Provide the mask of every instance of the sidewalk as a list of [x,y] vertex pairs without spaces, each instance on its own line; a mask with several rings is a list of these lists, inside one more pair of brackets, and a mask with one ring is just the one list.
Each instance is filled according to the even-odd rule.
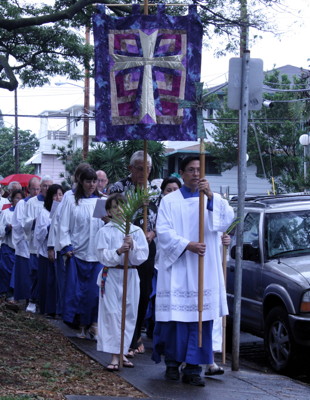
[[[206,383],[206,387],[194,387],[181,382],[167,381],[164,378],[165,366],[164,361],[156,365],[151,359],[151,340],[144,338],[144,344],[147,351],[143,354],[136,355],[134,359],[135,369],[123,368],[118,374],[135,387],[145,394],[145,399],[150,398],[160,400],[188,399],[203,400],[209,399],[234,400],[303,400],[310,397],[310,386],[296,381],[290,378],[276,374],[267,369],[266,373],[262,367],[261,371],[244,363],[240,362],[240,370],[236,372],[231,371],[231,364],[229,359],[224,367],[225,371],[225,375],[214,377],[209,377],[205,379]],[[109,359],[109,355],[96,351],[96,342],[90,340],[80,339],[76,338],[76,331],[69,328],[60,321],[53,321],[53,325],[57,327],[68,337],[70,341],[86,354],[104,366],[108,364]],[[93,396],[86,396],[68,395],[67,400],[102,400],[115,399],[115,397]],[[125,399],[121,396],[120,400]]]

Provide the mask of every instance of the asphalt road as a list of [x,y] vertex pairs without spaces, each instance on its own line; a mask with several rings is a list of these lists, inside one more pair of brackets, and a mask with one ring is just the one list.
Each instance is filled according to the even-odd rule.
[[[255,369],[262,372],[269,373],[274,373],[269,364],[264,351],[264,346],[263,339],[254,336],[247,333],[241,332],[240,339],[240,360],[244,365],[248,365],[250,368]],[[295,369],[290,372],[287,376],[294,379],[299,381],[310,385],[310,365],[309,361],[310,357],[310,352],[308,349],[304,349]],[[229,352],[226,357],[231,360],[231,355]]]

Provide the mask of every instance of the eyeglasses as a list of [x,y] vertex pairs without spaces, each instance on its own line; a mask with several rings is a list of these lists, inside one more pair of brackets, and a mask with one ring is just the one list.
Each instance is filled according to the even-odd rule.
[[186,168],[184,172],[192,174],[196,172],[199,174],[200,172],[200,168],[193,168],[191,167],[187,169]]
[[[143,166],[133,166],[135,165],[131,166],[137,171],[139,172],[143,172],[144,169]],[[151,167],[149,166],[147,166],[147,171],[150,171],[151,169]]]

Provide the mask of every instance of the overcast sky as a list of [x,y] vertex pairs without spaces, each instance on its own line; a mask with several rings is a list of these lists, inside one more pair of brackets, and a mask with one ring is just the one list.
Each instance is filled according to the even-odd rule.
[[[252,58],[261,58],[264,63],[264,70],[268,70],[272,69],[274,65],[278,67],[289,64],[299,67],[308,68],[310,61],[307,61],[310,56],[309,42],[310,32],[310,0],[285,0],[288,12],[284,13],[277,13],[276,17],[268,14],[269,19],[275,18],[280,30],[282,31],[281,40],[275,37],[270,33],[264,33],[263,38],[250,48]],[[54,84],[41,88],[29,89],[18,89],[18,113],[28,115],[36,115],[45,110],[54,110],[65,109],[75,104],[83,104],[83,82],[75,82],[82,87],[67,85],[57,86]],[[202,80],[209,87],[227,81],[229,60],[233,55],[218,59],[214,57],[213,50],[203,51]],[[0,108],[3,114],[14,114],[14,94],[2,89],[0,92]],[[19,127],[23,129],[29,129],[36,133],[39,128],[39,119],[31,118],[19,118]],[[14,117],[4,117],[5,126],[14,126]],[[65,78],[61,78],[54,81],[55,82],[60,81],[65,82]],[[91,94],[91,100],[93,105],[93,97]],[[303,11],[298,14],[299,9]]]

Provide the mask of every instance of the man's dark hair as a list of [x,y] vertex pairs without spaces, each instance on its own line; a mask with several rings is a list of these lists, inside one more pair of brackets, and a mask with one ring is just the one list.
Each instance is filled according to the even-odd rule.
[[190,162],[195,161],[200,161],[200,158],[197,156],[189,156],[185,158],[181,161],[180,168],[180,170],[184,172],[186,167]]

